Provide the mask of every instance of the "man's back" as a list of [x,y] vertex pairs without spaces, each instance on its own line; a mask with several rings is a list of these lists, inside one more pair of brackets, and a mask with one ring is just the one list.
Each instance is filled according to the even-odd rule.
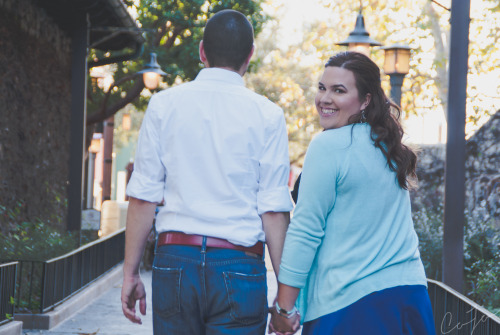
[[[157,175],[158,188],[162,188],[165,205],[157,216],[156,223],[158,231],[172,230],[224,238],[241,245],[252,245],[264,238],[261,221],[259,214],[265,212],[258,206],[258,195],[284,185],[283,176],[272,175],[276,171],[288,169],[288,157],[283,112],[267,99],[245,88],[241,76],[234,72],[215,68],[202,70],[195,81],[156,94],[151,100],[144,122],[143,131],[150,137],[158,137],[146,145],[139,143],[138,153],[145,157],[157,150],[160,161],[137,158],[135,169],[140,176]],[[157,171],[165,172],[165,182]],[[145,198],[140,194],[134,194],[139,198]],[[131,189],[136,182],[133,178]]]

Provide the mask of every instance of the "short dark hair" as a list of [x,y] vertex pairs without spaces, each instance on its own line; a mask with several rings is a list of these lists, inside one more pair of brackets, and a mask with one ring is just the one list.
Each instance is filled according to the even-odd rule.
[[205,27],[203,38],[203,43],[206,56],[210,67],[229,67],[235,70],[239,70],[246,60],[252,50],[254,39],[254,34],[253,27],[245,16],[237,11],[228,9],[217,12],[209,19]]

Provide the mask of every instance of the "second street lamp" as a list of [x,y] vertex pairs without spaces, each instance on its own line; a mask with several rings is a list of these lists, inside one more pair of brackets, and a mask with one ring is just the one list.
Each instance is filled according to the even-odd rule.
[[382,48],[385,50],[384,73],[390,76],[390,82],[391,88],[390,95],[393,102],[400,106],[401,104],[402,86],[405,75],[409,73],[409,65],[411,50],[408,46],[394,44],[394,45]]
[[153,90],[157,88],[159,84],[160,80],[160,76],[167,75],[161,68],[157,61],[157,57],[156,53],[151,53],[150,63],[146,64],[144,69],[136,73],[139,74],[143,74],[143,80],[146,88]]

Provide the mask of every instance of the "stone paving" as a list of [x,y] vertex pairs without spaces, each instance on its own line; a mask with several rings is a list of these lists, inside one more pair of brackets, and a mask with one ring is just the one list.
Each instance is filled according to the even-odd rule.
[[134,324],[126,319],[122,313],[120,300],[121,290],[121,280],[117,282],[111,287],[100,297],[84,307],[74,315],[55,327],[49,330],[23,330],[24,335],[57,334],[100,335],[149,335],[153,334],[152,322],[151,295],[151,271],[140,273],[145,283],[147,295],[147,307],[146,316],[141,316],[143,323],[142,325]]
[[[74,315],[50,330],[23,330],[23,335],[67,335],[71,334],[84,335],[149,335],[153,334],[152,327],[151,292],[151,272],[148,271],[141,274],[146,286],[147,296],[147,307],[146,316],[141,316],[143,323],[142,325],[136,325],[127,320],[122,314],[120,301],[121,287],[121,281],[117,282],[111,287],[100,297],[84,307]],[[271,304],[276,294],[276,279],[273,271],[268,271],[268,302]],[[295,334],[301,334],[300,331]]]

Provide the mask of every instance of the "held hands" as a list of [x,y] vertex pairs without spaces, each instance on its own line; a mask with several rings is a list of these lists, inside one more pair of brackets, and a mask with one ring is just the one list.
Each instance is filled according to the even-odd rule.
[[136,276],[125,276],[123,282],[121,295],[122,309],[124,316],[134,323],[142,324],[141,318],[136,315],[136,308],[135,310],[136,301],[139,300],[139,309],[141,314],[144,315],[146,314],[146,294],[143,282],[138,275]]
[[278,335],[291,335],[295,333],[300,327],[300,314],[295,309],[295,312],[288,316],[285,316],[279,313],[275,305],[269,308],[269,312],[271,315],[271,320],[269,326],[268,333],[270,334],[274,332]]

